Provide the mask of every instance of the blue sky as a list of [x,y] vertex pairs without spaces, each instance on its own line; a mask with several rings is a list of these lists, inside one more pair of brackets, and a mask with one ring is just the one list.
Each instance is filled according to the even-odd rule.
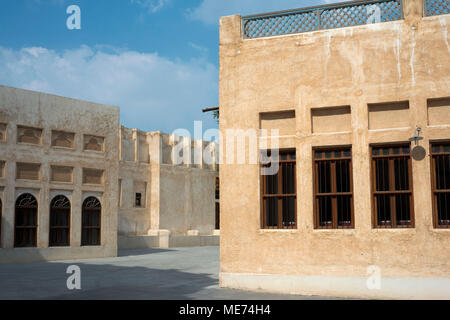
[[[210,114],[202,114],[201,108],[218,104],[219,35],[218,22],[221,16],[236,14],[251,14],[317,5],[338,1],[286,0],[0,0],[0,84],[114,105],[121,107],[121,121],[123,125],[144,130],[160,130],[169,133],[178,128],[185,128],[192,132],[194,120],[202,120],[204,129],[218,127]],[[81,10],[81,30],[68,30],[66,26],[67,15],[66,10],[69,5],[78,5]]]

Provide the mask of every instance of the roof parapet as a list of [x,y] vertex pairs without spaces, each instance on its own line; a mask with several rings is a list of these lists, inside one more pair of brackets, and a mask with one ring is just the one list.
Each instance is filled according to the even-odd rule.
[[[338,28],[393,21],[403,20],[404,16],[403,11],[403,0],[371,0],[367,1],[355,1],[284,11],[242,17],[242,34],[244,39],[248,39],[300,33]],[[434,0],[434,2],[439,1],[445,2],[447,0]]]

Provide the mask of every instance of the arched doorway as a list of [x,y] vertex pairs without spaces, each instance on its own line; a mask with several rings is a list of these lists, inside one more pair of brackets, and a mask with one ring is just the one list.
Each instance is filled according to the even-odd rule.
[[96,246],[101,244],[101,203],[97,198],[93,197],[89,197],[83,202],[82,211],[82,233],[81,246]]
[[70,202],[68,198],[62,195],[57,195],[59,196],[54,197],[50,205],[50,220],[49,245],[50,247],[65,246],[70,246],[70,222],[71,206]]
[[17,198],[15,205],[15,240],[14,247],[37,247],[37,221],[38,203],[36,199],[33,195],[26,193],[28,194],[23,194]]

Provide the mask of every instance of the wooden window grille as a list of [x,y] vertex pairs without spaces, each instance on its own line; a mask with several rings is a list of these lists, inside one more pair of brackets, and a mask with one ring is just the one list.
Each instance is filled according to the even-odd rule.
[[89,197],[83,202],[82,211],[82,237],[81,246],[95,246],[100,245],[101,241],[101,203],[97,198],[93,197]]
[[62,195],[54,197],[50,204],[50,221],[49,244],[50,247],[66,246],[70,246],[70,225],[71,205],[69,199]]
[[37,247],[37,229],[38,225],[37,218],[38,203],[36,199],[33,195],[29,194],[23,194],[17,198],[15,206],[15,224],[14,247]]
[[314,223],[316,229],[335,229],[354,228],[353,189],[352,166],[352,157],[351,148],[333,148],[329,149],[317,148],[313,150],[314,166]]
[[372,166],[372,180],[373,212],[373,224],[375,228],[414,228],[413,184],[412,177],[412,168],[409,143],[397,145],[371,146]]
[[220,205],[217,201],[215,204],[215,229],[218,230],[220,229]]
[[433,198],[433,219],[435,228],[450,228],[450,142],[446,142],[444,143],[431,143],[431,150],[432,186]]
[[278,171],[274,174],[261,174],[261,227],[264,229],[296,229],[297,223],[296,166],[296,150],[280,150],[277,158],[271,151],[264,151],[267,155],[270,161],[269,163],[261,164],[262,172],[274,165],[278,164]]
[[218,177],[216,177],[215,180],[215,199],[218,200],[220,199],[220,181]]

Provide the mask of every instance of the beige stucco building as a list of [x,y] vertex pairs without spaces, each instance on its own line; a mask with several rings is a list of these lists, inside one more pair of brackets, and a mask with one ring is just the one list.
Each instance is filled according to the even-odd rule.
[[[278,136],[258,137],[259,151],[266,154],[264,142],[278,140],[280,156],[268,155],[272,164],[277,163],[280,168],[277,175],[264,175],[261,164],[224,163],[220,168],[221,210],[221,261],[220,284],[225,287],[292,293],[342,296],[412,298],[450,298],[450,62],[448,1],[437,1],[441,9],[421,0],[355,2],[331,6],[249,17],[229,16],[220,20],[220,128],[222,133],[230,129],[240,129],[246,132],[262,129],[279,129]],[[424,139],[410,142],[418,127]],[[351,20],[352,12],[361,20]],[[224,151],[228,147],[225,136]]]
[[189,158],[179,164],[172,161],[177,160],[173,151],[179,140],[184,141],[186,155],[216,153],[216,144],[154,132],[147,133],[119,126],[119,108],[30,91],[0,86],[0,263],[8,263],[44,260],[58,260],[116,256],[118,248],[138,248],[201,245],[219,245],[219,234],[215,227],[215,180],[218,175],[218,169],[214,162],[201,162],[197,164]]
[[[0,113],[1,131],[0,157],[3,169],[0,184],[0,197],[2,202],[0,263],[31,261],[115,256],[117,252],[117,229],[118,209],[117,204],[119,164],[118,160],[119,150],[117,140],[119,132],[119,108],[54,96],[35,92],[0,86]],[[51,212],[62,217],[51,222]],[[54,200],[61,196],[60,201]]]
[[[215,201],[215,180],[218,175],[218,167],[215,160],[218,150],[215,142],[209,142],[157,132],[144,132],[121,127],[120,134],[119,207],[119,247],[124,248],[197,246],[204,245],[219,245],[219,230],[216,230]],[[195,154],[201,155],[196,162]],[[180,159],[176,160],[178,151]],[[177,144],[182,145],[178,150]]]

